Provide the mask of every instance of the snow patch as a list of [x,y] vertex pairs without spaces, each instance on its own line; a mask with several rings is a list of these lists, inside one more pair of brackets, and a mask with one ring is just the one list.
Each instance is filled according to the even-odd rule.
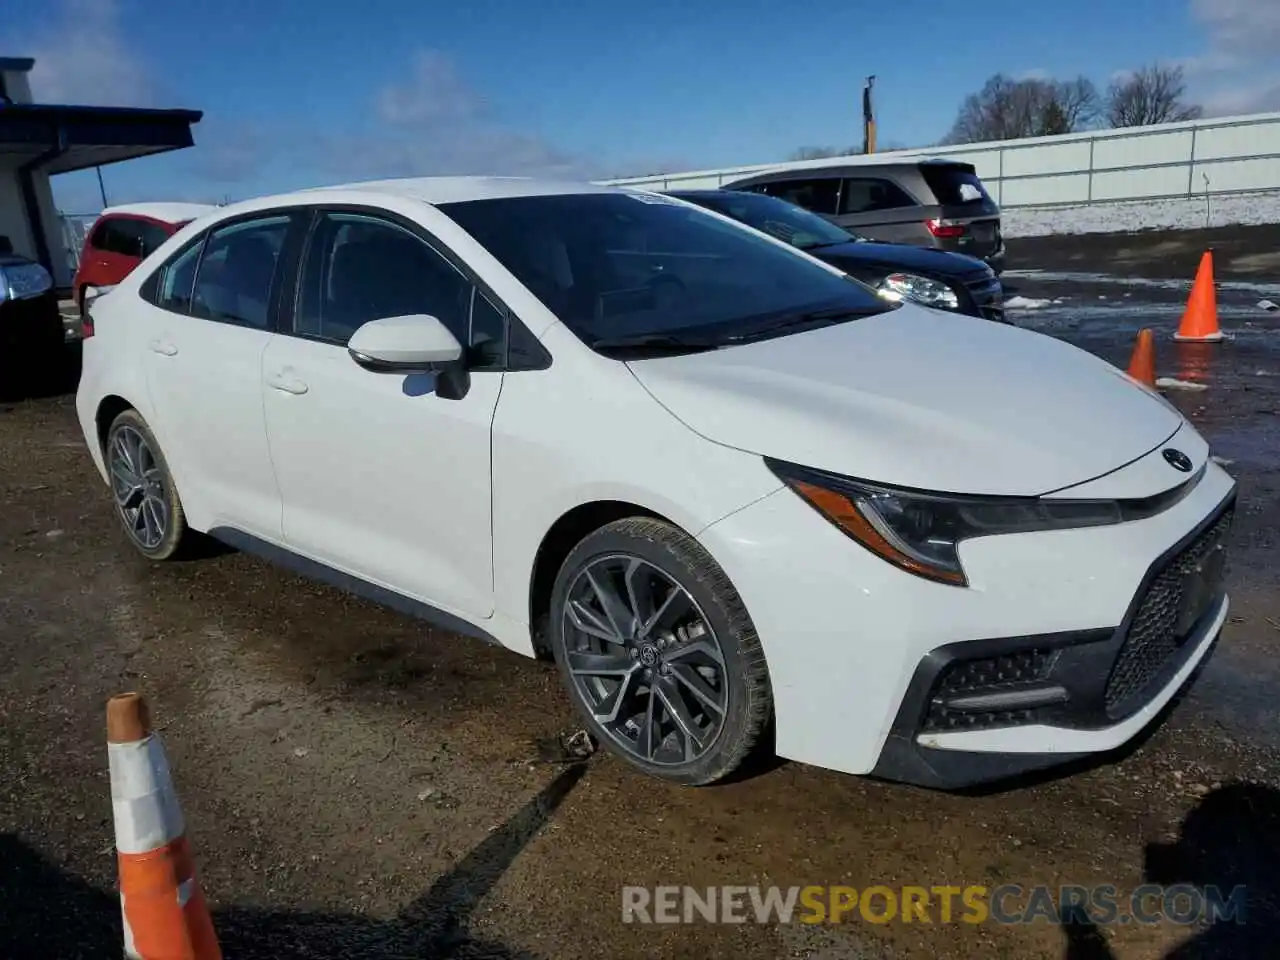
[[1023,309],[1041,309],[1054,303],[1056,301],[1049,299],[1042,299],[1025,297],[1019,295],[1006,300],[1004,304],[1006,308]]
[[1003,235],[1007,238],[1046,236],[1061,234],[1132,232],[1146,230],[1182,230],[1229,225],[1254,225],[1280,222],[1280,190],[1217,196],[1086,204],[1048,208],[1003,208],[1001,215]]

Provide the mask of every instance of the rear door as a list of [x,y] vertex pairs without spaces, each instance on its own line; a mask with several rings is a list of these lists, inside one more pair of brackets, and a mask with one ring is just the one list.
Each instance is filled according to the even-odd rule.
[[911,195],[900,185],[888,177],[863,176],[843,178],[839,212],[834,219],[841,226],[853,232],[875,240],[919,245],[931,243],[924,229],[920,201]]
[[921,163],[919,167],[921,176],[939,205],[940,213],[934,232],[942,248],[985,259],[997,253],[1003,245],[1001,231],[999,207],[990,196],[972,165],[957,163]]
[[228,526],[274,542],[281,540],[281,499],[268,449],[262,397],[262,357],[274,335],[274,315],[288,268],[286,252],[296,249],[296,239],[305,225],[306,213],[282,211],[254,215],[221,224],[177,254],[161,271],[152,293],[156,307],[148,313],[143,356],[157,433],[172,462],[180,468],[184,495],[200,503],[212,526]]

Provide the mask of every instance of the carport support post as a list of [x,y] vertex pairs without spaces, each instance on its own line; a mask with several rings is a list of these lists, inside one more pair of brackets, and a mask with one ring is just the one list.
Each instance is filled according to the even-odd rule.
[[55,145],[29,161],[19,166],[18,170],[23,202],[36,253],[36,258],[52,275],[54,271],[51,253],[41,218],[41,213],[32,175],[34,171],[66,152],[66,137],[63,129],[60,125],[57,130],[57,141]]

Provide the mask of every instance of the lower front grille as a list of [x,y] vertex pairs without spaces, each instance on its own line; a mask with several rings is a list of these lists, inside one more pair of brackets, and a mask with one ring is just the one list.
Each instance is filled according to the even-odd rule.
[[1229,509],[1185,548],[1173,557],[1151,581],[1133,616],[1105,689],[1105,707],[1109,718],[1118,719],[1132,712],[1146,700],[1154,685],[1164,680],[1164,668],[1176,657],[1196,623],[1221,593],[1225,560],[1225,542],[1234,511]]
[[1055,653],[1050,649],[1033,648],[989,657],[951,661],[942,671],[935,682],[922,729],[926,733],[1018,725],[1034,722],[1038,708],[990,709],[963,709],[956,707],[967,700],[978,701],[983,697],[1028,690],[1043,682],[1052,669]]
[[984,272],[980,279],[965,282],[965,288],[981,315],[987,319],[994,320],[1004,320],[1003,297],[1003,286],[999,279]]

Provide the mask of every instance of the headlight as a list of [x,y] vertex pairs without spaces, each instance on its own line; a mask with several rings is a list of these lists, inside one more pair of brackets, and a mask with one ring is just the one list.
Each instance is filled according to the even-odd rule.
[[52,288],[52,278],[44,267],[35,263],[0,265],[0,301],[26,299],[41,295]]
[[983,536],[1113,524],[1126,518],[1120,502],[1095,500],[1056,500],[1031,497],[988,498],[902,490],[848,479],[768,459],[765,464],[786,484],[839,529],[882,558],[918,576],[961,587],[969,584],[957,555],[960,541]]
[[883,279],[876,289],[880,296],[893,301],[910,300],[924,305],[954,310],[959,308],[959,301],[954,291],[946,284],[929,278],[903,273],[893,273]]

